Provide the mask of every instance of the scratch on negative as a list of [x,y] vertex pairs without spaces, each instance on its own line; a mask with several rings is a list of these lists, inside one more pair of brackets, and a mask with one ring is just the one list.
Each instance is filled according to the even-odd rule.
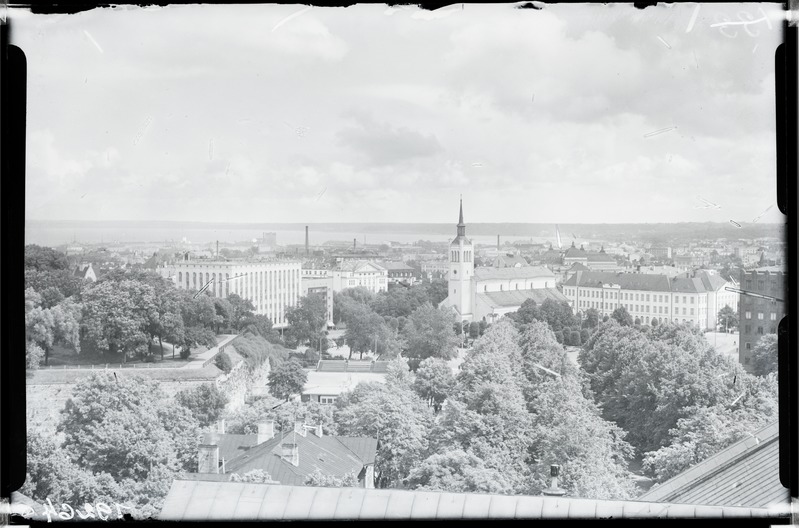
[[281,26],[292,19],[310,10],[314,6],[307,6],[307,7],[288,16],[279,22],[273,27],[271,31],[273,32]]
[[101,47],[93,37],[85,30],[83,30],[83,32],[86,36],[97,49],[102,53],[104,53],[102,48]]
[[668,49],[672,49],[672,48],[662,37],[658,36],[657,37]]
[[658,130],[644,135],[645,138],[660,134],[666,132],[673,130],[677,128],[676,126],[672,126],[674,127],[669,127]]

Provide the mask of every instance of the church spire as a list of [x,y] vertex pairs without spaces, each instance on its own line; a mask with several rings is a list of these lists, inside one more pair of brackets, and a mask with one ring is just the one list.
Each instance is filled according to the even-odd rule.
[[457,233],[459,237],[464,236],[465,236],[465,225],[463,217],[462,196],[461,194],[460,203],[459,222],[457,226]]

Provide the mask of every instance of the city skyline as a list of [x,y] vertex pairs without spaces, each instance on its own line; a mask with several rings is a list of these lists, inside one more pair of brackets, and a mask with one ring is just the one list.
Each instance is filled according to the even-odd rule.
[[[672,5],[639,10],[621,5],[546,6],[540,11],[509,6],[456,6],[428,12],[416,8],[363,5],[335,9],[288,6],[186,6],[95,10],[70,16],[35,15],[12,9],[13,39],[28,58],[27,220],[148,220],[241,223],[451,223],[458,195],[464,195],[466,223],[561,223],[784,222],[776,206],[773,53],[780,40],[781,11],[777,5]],[[744,26],[723,25],[737,20],[762,21]]]

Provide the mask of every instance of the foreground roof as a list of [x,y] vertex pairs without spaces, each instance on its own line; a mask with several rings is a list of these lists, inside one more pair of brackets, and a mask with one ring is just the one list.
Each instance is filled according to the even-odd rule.
[[779,479],[779,458],[778,423],[774,422],[713,456],[695,465],[671,479],[653,488],[639,497],[639,500],[698,503],[725,506],[740,506],[761,508],[780,503],[788,504],[790,501],[789,490],[783,487]]
[[715,518],[785,517],[789,512],[764,509],[652,503],[647,502],[579,499],[564,497],[518,496],[381,489],[307,487],[243,483],[175,480],[167,496],[158,519],[181,521],[228,520],[387,519],[536,519],[559,518],[584,519],[611,518]]

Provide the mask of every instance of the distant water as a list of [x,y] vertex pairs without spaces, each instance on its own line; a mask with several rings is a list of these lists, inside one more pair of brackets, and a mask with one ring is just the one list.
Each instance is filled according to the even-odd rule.
[[[190,227],[186,226],[166,227],[116,227],[37,225],[27,225],[25,232],[25,243],[52,246],[72,243],[81,244],[105,243],[144,244],[161,244],[180,241],[184,238],[192,244],[214,244],[217,240],[223,243],[243,242],[262,237],[264,232],[275,233],[278,245],[304,244],[305,238],[304,225],[296,228],[268,229],[218,227]],[[309,241],[311,245],[319,245],[328,241],[338,241],[352,244],[354,238],[358,245],[390,242],[409,243],[424,239],[433,242],[444,242],[452,239],[456,234],[456,226],[449,226],[450,233],[433,232],[429,229],[387,231],[376,233],[365,230],[338,230],[332,231],[313,229],[309,230]],[[469,238],[476,244],[496,244],[496,236],[468,234]],[[505,235],[500,241],[530,240],[543,243],[550,240],[542,237],[518,236]]]

